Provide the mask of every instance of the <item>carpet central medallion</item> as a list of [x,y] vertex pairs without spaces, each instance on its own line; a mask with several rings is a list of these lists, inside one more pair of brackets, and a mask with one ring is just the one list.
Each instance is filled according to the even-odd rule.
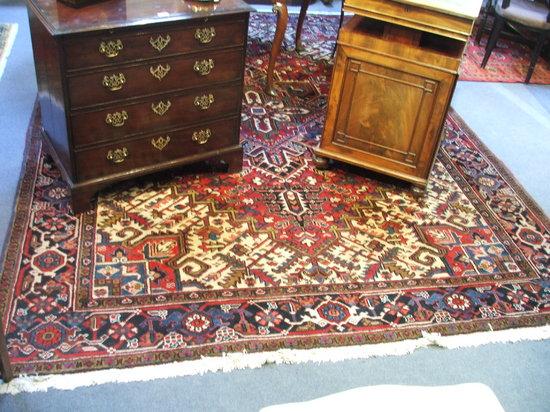
[[[310,157],[304,154],[306,167],[291,176],[267,175],[260,169],[248,165],[242,175],[202,176],[191,179],[178,179],[165,185],[147,185],[103,196],[93,217],[96,231],[83,236],[83,257],[78,272],[78,303],[84,308],[178,301],[198,301],[214,297],[275,296],[308,292],[321,285],[326,292],[349,290],[372,290],[397,287],[443,286],[537,276],[518,249],[512,246],[508,235],[493,225],[477,211],[469,198],[441,164],[436,165],[430,184],[429,195],[418,201],[398,187],[378,185],[359,176],[333,172],[321,173],[315,170]],[[54,271],[65,263],[61,252],[51,249],[36,257],[37,263],[43,270]],[[250,129],[250,136],[256,135],[256,130]]]
[[277,67],[279,97],[273,98],[263,94],[273,16],[253,15],[250,28],[241,129],[244,158],[242,174],[181,173],[166,179],[143,179],[137,185],[101,193],[95,210],[74,217],[69,208],[67,187],[50,158],[42,152],[39,138],[39,115],[31,126],[29,151],[12,235],[0,283],[0,303],[10,355],[16,373],[47,373],[168,362],[237,351],[257,351],[375,343],[417,338],[424,331],[454,334],[548,323],[550,235],[546,218],[456,115],[449,114],[444,137],[425,195],[415,197],[408,186],[341,163],[328,172],[315,169],[311,156],[322,132],[331,68],[330,59],[336,26],[333,18],[316,17],[316,24],[305,26],[309,56],[283,52]]

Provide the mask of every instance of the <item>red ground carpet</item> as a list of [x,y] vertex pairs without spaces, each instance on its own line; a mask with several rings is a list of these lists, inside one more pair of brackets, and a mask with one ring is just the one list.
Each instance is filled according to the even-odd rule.
[[419,337],[423,331],[457,334],[546,324],[550,319],[549,221],[455,113],[448,116],[444,139],[425,196],[416,199],[408,186],[356,169],[338,165],[328,172],[314,169],[311,150],[317,145],[323,126],[331,66],[320,56],[330,54],[329,36],[335,19],[323,18],[306,28],[307,57],[284,52],[278,66],[278,99],[262,93],[269,50],[266,16],[254,16],[251,26],[241,133],[245,153],[243,174],[192,174],[185,170],[169,179],[145,180],[133,187],[102,193],[96,209],[75,217],[69,209],[67,187],[38,140],[40,115],[35,114],[29,130],[28,150],[14,224],[0,283],[0,302],[11,360],[17,374],[66,372],[183,360],[235,351],[268,351],[284,348],[311,348],[386,342]]
[[[471,38],[467,46],[461,66],[459,79],[466,81],[497,82],[516,83],[524,82],[529,64],[530,60],[531,50],[528,46],[503,38],[499,40],[484,70],[480,66],[485,53],[485,47],[489,36],[483,35],[479,46]],[[540,57],[530,82],[532,84],[550,84],[550,64],[546,58]]]

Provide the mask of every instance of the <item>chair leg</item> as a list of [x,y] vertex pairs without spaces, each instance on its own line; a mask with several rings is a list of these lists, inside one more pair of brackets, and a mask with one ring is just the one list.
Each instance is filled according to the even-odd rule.
[[481,68],[485,67],[493,50],[496,45],[501,32],[504,26],[505,22],[504,18],[498,15],[496,15],[494,24],[486,47],[486,51],[483,60],[481,64]]
[[297,52],[301,52],[304,51],[304,48],[301,41],[301,37],[303,26],[307,12],[310,2],[310,0],[302,0],[302,4],[297,24],[296,33],[296,45],[295,47]]
[[266,93],[275,96],[276,94],[274,87],[274,70],[276,61],[280,53],[280,51],[288,23],[288,12],[286,0],[273,0],[274,5],[273,10],[277,15],[277,24],[276,31],[272,46],[267,73]]
[[5,336],[3,331],[4,331],[1,319],[0,320],[0,370],[2,377],[3,382],[10,382],[13,378],[13,372],[9,360],[6,342]]
[[481,38],[484,31],[488,16],[492,8],[491,3],[492,0],[490,0],[490,2],[486,5],[481,22],[478,28],[475,39],[475,43],[479,45],[480,43]]
[[536,45],[532,52],[530,63],[525,81],[527,85],[530,81],[535,67],[538,59],[540,55],[544,44],[548,34],[548,32],[543,32],[539,34]]

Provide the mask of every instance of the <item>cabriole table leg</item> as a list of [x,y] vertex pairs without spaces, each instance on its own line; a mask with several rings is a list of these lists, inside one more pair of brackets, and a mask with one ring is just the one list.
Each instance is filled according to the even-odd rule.
[[273,0],[273,10],[277,15],[277,24],[276,31],[272,46],[269,62],[267,73],[266,93],[275,96],[276,94],[274,88],[274,70],[276,61],[280,53],[280,51],[288,23],[288,12],[286,0]]

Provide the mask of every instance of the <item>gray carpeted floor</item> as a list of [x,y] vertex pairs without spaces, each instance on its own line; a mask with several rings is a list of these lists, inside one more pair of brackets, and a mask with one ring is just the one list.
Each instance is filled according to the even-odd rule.
[[[124,410],[219,410],[252,411],[269,404],[305,400],[364,385],[387,384],[437,385],[469,382],[484,382],[494,390],[507,411],[548,411],[550,403],[548,384],[550,380],[550,341],[509,344],[494,344],[471,349],[451,350],[425,349],[408,356],[319,364],[267,366],[257,370],[248,370],[130,384],[113,384],[74,390],[0,397],[0,411],[72,411],[76,409],[99,411]],[[550,87],[460,82],[452,104],[493,152],[498,155],[549,215],[550,209],[550,167]],[[0,0],[0,22],[18,22],[20,28],[0,86],[0,246],[5,239],[13,209],[24,147],[25,132],[36,94],[33,60],[26,13],[23,2]]]

